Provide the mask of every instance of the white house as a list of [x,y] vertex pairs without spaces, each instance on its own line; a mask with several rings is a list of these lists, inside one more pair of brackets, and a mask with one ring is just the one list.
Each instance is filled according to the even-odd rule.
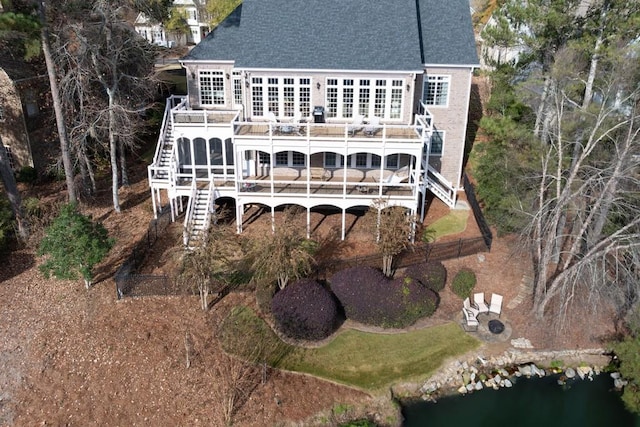
[[155,156],[147,171],[156,212],[165,193],[174,213],[186,205],[185,244],[208,225],[210,209],[216,199],[229,198],[235,201],[238,232],[242,232],[243,214],[247,205],[262,205],[271,208],[295,204],[310,210],[330,206],[343,212],[342,238],[345,233],[345,213],[350,209],[367,207],[380,197],[423,217],[428,191],[454,208],[461,183],[472,73],[478,64],[468,0],[410,0],[247,0],[180,61],[187,73],[188,95],[169,98]]
[[177,9],[185,15],[189,29],[189,33],[185,35],[178,35],[167,32],[161,23],[154,22],[141,12],[137,17],[134,24],[135,31],[151,43],[161,46],[169,47],[199,44],[209,31],[208,23],[204,20],[196,3],[192,0],[173,0],[173,8]]

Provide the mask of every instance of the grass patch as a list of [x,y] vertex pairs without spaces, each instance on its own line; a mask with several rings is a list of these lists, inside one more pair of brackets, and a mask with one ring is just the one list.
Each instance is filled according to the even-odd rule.
[[[266,359],[274,366],[293,371],[306,373],[333,381],[371,391],[378,390],[398,381],[409,381],[427,378],[448,358],[464,353],[478,346],[479,342],[462,331],[457,324],[451,323],[406,333],[392,334],[376,334],[350,330],[342,332],[330,343],[324,347],[313,349],[294,348],[282,343],[255,313],[246,307],[235,309],[223,323],[223,338],[236,343],[236,351],[232,351],[233,346],[224,345],[227,350],[238,354],[237,350],[243,348],[250,353],[239,354],[245,357],[255,354],[254,347],[266,349],[273,356]],[[253,343],[248,346],[241,343]]]
[[400,334],[374,334],[351,330],[343,332],[327,346],[316,349],[298,349],[292,354],[297,357],[287,357],[281,367],[296,371],[304,372],[335,381],[368,390],[376,390],[398,381],[409,381],[428,377],[448,358],[468,351],[478,346],[479,342],[468,335],[455,323],[448,324]]
[[466,229],[469,212],[468,210],[453,210],[445,216],[437,220],[426,228],[423,235],[423,240],[430,242],[435,242],[440,238],[448,235],[460,233]]

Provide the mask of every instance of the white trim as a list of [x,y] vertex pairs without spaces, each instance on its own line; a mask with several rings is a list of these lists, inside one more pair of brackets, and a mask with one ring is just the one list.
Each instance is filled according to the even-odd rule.
[[425,67],[434,68],[471,68],[475,69],[476,68],[480,68],[480,64],[431,64],[425,63],[424,65]]
[[236,69],[248,72],[265,73],[273,72],[294,74],[299,73],[326,74],[334,75],[353,74],[361,75],[366,74],[378,75],[391,74],[420,74],[424,73],[424,69],[410,70],[404,70],[400,71],[396,70],[358,70],[326,69],[305,69],[283,68],[256,68],[236,67]]

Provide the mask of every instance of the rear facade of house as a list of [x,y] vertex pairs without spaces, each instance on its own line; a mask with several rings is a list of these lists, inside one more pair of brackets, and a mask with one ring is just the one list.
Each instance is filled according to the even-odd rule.
[[282,205],[298,205],[310,210],[330,207],[343,213],[342,238],[345,232],[344,221],[346,211],[370,206],[377,198],[406,208],[413,214],[424,216],[425,202],[431,193],[454,208],[461,183],[472,73],[478,62],[467,0],[381,0],[374,2],[366,0],[247,0],[180,61],[187,74],[188,95],[168,98],[155,157],[148,170],[155,211],[166,201],[174,214],[185,209],[185,244],[189,244],[208,226],[215,201],[223,197],[235,200],[238,233],[242,231],[243,214],[248,205],[263,205],[273,210]]

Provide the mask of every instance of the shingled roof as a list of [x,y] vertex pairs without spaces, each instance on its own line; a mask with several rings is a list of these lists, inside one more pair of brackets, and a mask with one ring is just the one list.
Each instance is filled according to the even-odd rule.
[[378,70],[401,71],[421,70],[424,64],[473,65],[478,63],[467,0],[244,0],[241,5],[186,56],[183,60],[235,61],[235,68],[305,69],[324,70]]

